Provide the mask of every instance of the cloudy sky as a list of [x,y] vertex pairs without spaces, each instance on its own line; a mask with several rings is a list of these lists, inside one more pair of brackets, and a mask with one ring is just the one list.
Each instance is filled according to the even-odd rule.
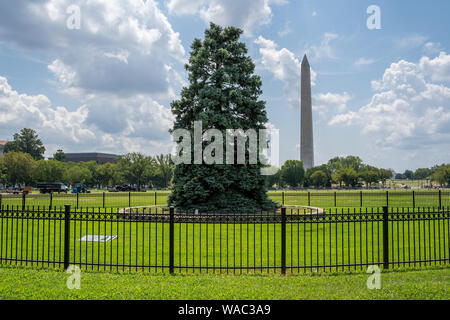
[[[189,55],[189,47],[194,38],[201,38],[210,20],[223,26],[232,25],[244,28],[243,38],[262,78],[270,123],[280,129],[281,160],[299,159],[300,113],[299,106],[301,61],[304,53],[308,54],[313,73],[313,108],[316,164],[320,164],[335,156],[358,155],[367,163],[401,171],[450,161],[450,22],[448,18],[450,2],[446,0],[425,1],[349,0],[344,1],[282,0],[58,0],[10,1],[2,0],[0,4],[0,140],[9,139],[23,127],[35,128],[47,148],[46,156],[51,156],[59,147],[68,152],[86,152],[93,151],[119,153],[138,151],[151,155],[170,151],[170,137],[167,131],[171,127],[172,117],[169,107],[187,81],[184,65]],[[378,4],[381,14],[381,29],[368,29],[368,6]],[[79,29],[75,18],[79,8]]]

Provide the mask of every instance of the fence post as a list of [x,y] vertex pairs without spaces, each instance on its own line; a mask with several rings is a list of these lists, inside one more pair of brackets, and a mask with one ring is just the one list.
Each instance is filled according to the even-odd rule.
[[387,208],[389,205],[389,193],[390,192],[386,191],[386,204]]
[[281,272],[284,276],[286,273],[286,208],[282,206],[281,211]]
[[334,195],[334,207],[337,207],[337,193],[335,190]]
[[24,191],[22,194],[22,210],[25,210],[26,200],[26,195]]
[[363,205],[363,193],[361,189],[360,194],[360,207],[364,206]]
[[64,219],[65,223],[64,230],[64,270],[67,270],[69,266],[70,254],[70,205],[65,205],[65,212]]
[[2,207],[2,194],[0,194],[0,210]]
[[79,194],[77,191],[76,196],[76,207],[78,210],[79,204]]
[[105,192],[103,192],[103,208],[105,208]]
[[442,207],[441,191],[441,190],[440,188],[438,193],[439,199],[439,209],[443,208]]
[[54,193],[50,192],[50,202],[49,209],[51,210],[53,202],[53,194]]
[[157,191],[155,190],[154,200],[155,202],[155,207],[157,204]]
[[170,274],[174,274],[174,214],[175,210],[173,206],[170,207],[169,218],[169,270]]
[[384,269],[388,269],[389,267],[389,223],[388,206],[383,206],[383,265]]
[[415,208],[415,192],[413,189],[412,193],[413,201],[413,208]]
[[310,199],[310,193],[308,190],[308,206],[311,206]]
[[283,207],[285,203],[285,194],[283,190],[282,192],[282,203]]
[[129,192],[129,207],[131,207],[131,192]]

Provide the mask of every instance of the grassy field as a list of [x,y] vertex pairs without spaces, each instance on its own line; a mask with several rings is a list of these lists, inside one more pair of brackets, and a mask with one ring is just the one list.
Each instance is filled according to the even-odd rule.
[[381,272],[381,289],[369,290],[365,284],[369,275],[364,273],[346,274],[313,274],[297,276],[263,275],[228,276],[224,275],[187,275],[169,276],[140,273],[123,273],[113,274],[101,272],[81,272],[81,288],[77,290],[68,290],[66,284],[69,275],[61,271],[8,267],[1,267],[0,272],[0,299],[125,299],[129,300],[142,299],[160,299],[175,300],[188,299],[199,300],[216,299],[239,300],[268,299],[272,300],[313,299],[450,299],[450,269],[435,268],[430,270],[391,272]]
[[399,188],[406,185],[413,188],[417,188],[429,185],[432,183],[430,180],[418,180],[412,179],[414,180],[401,179],[398,179],[394,180],[387,180],[386,182],[386,186],[395,188]]
[[[86,214],[82,216],[74,216],[70,226],[70,261],[83,264],[88,269],[126,271],[137,270],[166,271],[169,264],[169,223],[115,219],[116,215],[98,215]],[[383,241],[382,222],[379,214],[360,215],[356,214],[344,215],[329,215],[320,222],[306,220],[299,223],[288,223],[286,227],[286,262],[290,272],[303,272],[302,267],[317,268],[328,271],[355,269],[360,267],[338,267],[344,264],[354,265],[360,263],[377,263],[383,261]],[[218,224],[190,223],[175,223],[174,228],[174,266],[196,266],[204,268],[195,271],[206,273],[205,267],[250,267],[250,272],[260,267],[273,267],[281,265],[281,223]],[[5,258],[40,261],[39,266],[61,266],[54,263],[63,261],[64,221],[58,219],[58,215],[46,215],[44,219],[28,219],[26,214],[18,219],[14,216],[0,218],[0,257]],[[450,258],[450,222],[447,214],[420,215],[421,220],[407,221],[390,221],[389,226],[389,235],[390,261],[432,260]],[[78,240],[87,235],[116,235],[116,239],[106,242],[84,242]],[[241,273],[249,270],[235,269],[227,272]],[[428,262],[427,265],[436,265],[444,262]],[[274,269],[263,268],[263,272],[273,272]],[[93,216],[104,221],[94,221]],[[334,265],[334,267],[319,267],[324,265]],[[12,264],[26,264],[16,261]],[[413,262],[407,266],[417,266]],[[178,273],[186,269],[177,269]]]
[[[268,192],[269,197],[273,200],[281,204],[290,205],[307,205],[324,208],[335,207],[380,207],[387,204],[391,207],[436,207],[440,204],[444,207],[450,207],[450,190],[442,190],[439,202],[439,190],[420,190],[414,191],[414,195],[412,190],[396,190],[384,191],[380,190],[346,191],[335,191],[324,190],[322,191],[288,191],[284,192],[278,191],[272,191]],[[73,207],[86,208],[122,208],[136,206],[163,205],[167,205],[167,198],[171,191],[149,191],[140,193],[136,192],[130,193],[101,193],[79,194],[77,199],[77,194],[55,194],[51,197],[47,194],[33,194],[25,196],[25,205],[31,207],[51,207],[62,208],[65,204],[69,204]],[[22,206],[22,195],[2,195],[1,200],[1,206]]]
[[[53,194],[51,197],[50,194],[33,194],[25,196],[25,205],[31,207],[44,207],[48,208],[50,206],[58,208],[62,208],[67,204],[71,205],[74,208],[100,208],[104,207],[111,208],[122,208],[134,206],[138,206],[159,205],[167,205],[167,198],[170,192],[166,191],[158,191],[156,192],[134,192],[130,193],[126,192],[110,193],[109,192],[101,193],[78,194]],[[9,205],[12,206],[22,206],[22,195],[3,195],[1,201],[3,206]]]
[[[65,285],[68,275],[62,271],[64,227],[63,215],[42,213],[40,221],[18,211],[9,216],[0,218],[0,292],[0,299],[398,299],[449,299],[450,261],[431,261],[390,266],[396,271],[382,272],[382,290],[370,290],[365,286],[368,275],[364,273],[366,266],[355,266],[359,263],[365,264],[380,263],[383,259],[383,244],[382,222],[378,213],[360,216],[358,207],[342,208],[347,214],[328,214],[322,222],[304,221],[286,225],[286,251],[287,277],[280,274],[281,256],[281,224],[226,224],[176,223],[174,229],[175,276],[168,276],[169,254],[169,223],[117,219],[117,209],[101,209],[111,214],[86,213],[74,215],[70,225],[70,261],[82,265],[82,290],[68,290]],[[389,226],[389,258],[391,262],[417,260],[450,259],[450,223],[448,215],[421,215],[422,220],[406,221],[390,221]],[[78,240],[87,235],[116,235],[116,239],[106,242],[84,242]],[[119,207],[126,207],[130,194],[104,194]],[[285,202],[304,203],[306,194],[299,192],[285,192]],[[90,194],[78,197],[93,208],[103,201],[102,195]],[[131,194],[138,202],[147,203],[154,199],[155,193]],[[323,202],[334,202],[334,195],[317,192],[315,197]],[[74,199],[73,195],[61,195],[52,199],[62,204]],[[390,197],[390,201],[406,202],[407,193],[396,193],[397,199]],[[166,202],[167,193],[157,193],[157,204]],[[213,271],[205,267],[234,267],[235,269]],[[282,193],[271,192],[270,197],[281,202]],[[24,261],[10,261],[4,258],[40,261],[32,264]],[[176,266],[202,267],[187,270]],[[425,269],[417,272],[416,267]]]

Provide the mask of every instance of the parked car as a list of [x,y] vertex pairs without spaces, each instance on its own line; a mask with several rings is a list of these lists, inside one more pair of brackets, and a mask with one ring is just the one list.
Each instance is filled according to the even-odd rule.
[[72,189],[72,193],[90,193],[90,191],[81,183],[77,183]]
[[118,192],[118,191],[116,187],[109,187],[107,188],[108,192]]
[[67,186],[62,183],[56,182],[58,183],[50,183],[42,182],[37,184],[37,188],[41,191],[39,192],[43,194],[48,193],[67,193],[69,189]]
[[28,194],[32,192],[32,187],[23,187],[25,188],[17,187],[13,187],[11,188],[6,190],[5,192],[11,194]]
[[119,185],[108,189],[109,192],[134,192],[138,191],[136,187],[131,186],[127,185]]
[[136,187],[131,186],[127,185],[117,186],[118,191],[123,192],[133,192],[138,191]]

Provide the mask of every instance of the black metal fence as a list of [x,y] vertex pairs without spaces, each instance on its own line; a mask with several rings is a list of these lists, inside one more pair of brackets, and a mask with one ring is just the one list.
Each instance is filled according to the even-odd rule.
[[167,205],[167,198],[170,193],[169,191],[156,191],[154,192],[116,192],[112,193],[106,192],[69,194],[61,193],[35,194],[0,194],[0,207],[8,205],[13,206],[20,206],[23,208],[34,206],[53,208],[64,208],[65,204],[70,203],[73,208],[113,208],[158,205]]
[[450,209],[426,208],[414,209],[375,208],[330,210],[323,214],[290,210],[284,208],[279,212],[225,215],[209,214],[177,214],[173,208],[167,211],[144,210],[129,214],[115,209],[88,209],[71,211],[69,205],[57,212],[39,209],[5,208],[0,209],[0,263],[66,268],[70,265],[77,265],[86,269],[127,271],[138,270],[177,273],[184,272],[214,273],[271,272],[331,271],[363,268],[369,265],[379,265],[385,268],[400,266],[421,266],[450,263]]
[[[269,192],[269,198],[283,205],[298,205],[320,207],[381,207],[386,205],[393,207],[436,207],[440,208],[450,206],[450,190],[414,190],[400,191],[396,190],[382,191],[305,191],[287,192],[281,191]],[[25,207],[30,206],[36,206],[52,208],[63,208],[65,204],[70,203],[73,208],[113,208],[158,205],[167,205],[167,201],[170,191],[156,191],[152,192],[91,193],[87,194],[36,194],[22,195],[0,194],[0,206],[12,205]]]
[[384,206],[397,207],[408,207],[412,208],[427,207],[436,207],[440,208],[450,206],[450,190],[446,189],[442,190],[408,190],[403,191],[399,190],[363,191],[324,191],[302,192],[286,192],[272,193],[271,198],[276,200],[283,205],[299,205],[321,207],[380,207]]

